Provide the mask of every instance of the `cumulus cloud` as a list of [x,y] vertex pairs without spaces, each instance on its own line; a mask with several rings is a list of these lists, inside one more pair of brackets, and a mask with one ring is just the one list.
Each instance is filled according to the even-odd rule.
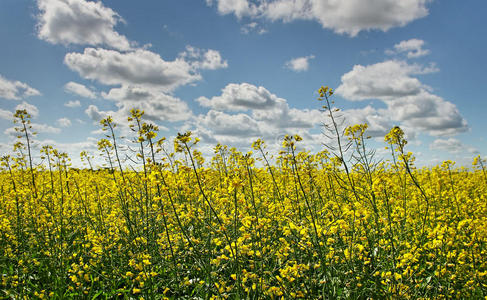
[[341,85],[336,89],[336,93],[348,100],[357,101],[372,99],[377,99],[386,104],[387,108],[378,112],[389,116],[392,121],[400,123],[413,129],[424,131],[432,135],[451,135],[466,131],[468,128],[466,120],[462,117],[454,104],[432,93],[430,87],[421,82],[412,75],[423,74],[434,71],[430,68],[424,68],[418,65],[411,65],[401,61],[391,60],[367,66],[355,65],[352,70],[341,77]]
[[474,154],[479,152],[476,148],[463,144],[462,142],[457,139],[453,138],[448,138],[450,139],[437,139],[433,141],[430,145],[430,149],[433,150],[437,150],[444,151],[455,154],[456,153],[465,153],[465,152]]
[[316,57],[313,55],[309,55],[311,56],[300,57],[292,59],[284,64],[289,69],[296,72],[300,72],[307,71],[309,67],[309,61],[310,59],[314,59]]
[[262,138],[276,145],[281,144],[284,134],[299,134],[311,140],[318,140],[310,134],[311,130],[321,123],[324,116],[320,111],[314,110],[290,108],[286,100],[275,95],[262,86],[258,87],[248,83],[237,84],[233,83],[223,88],[221,95],[210,98],[201,97],[196,100],[203,106],[211,108],[207,114],[200,115],[193,118],[191,128],[204,142],[212,144],[218,142],[230,145],[247,147],[255,139]]
[[219,51],[211,49],[204,50],[190,46],[187,46],[184,52],[180,53],[180,57],[189,62],[191,66],[195,69],[199,69],[214,70],[222,68],[227,68],[228,64],[226,60],[223,60]]
[[210,0],[206,0],[207,5],[213,5],[216,1],[218,12],[224,15],[233,13],[239,19],[245,16],[257,16],[262,8],[258,6],[260,5],[247,1],[249,0],[218,0],[214,1]]
[[353,109],[348,109],[343,111],[342,114],[347,126],[351,125],[368,123],[367,135],[373,137],[384,137],[390,130],[394,125],[392,118],[387,114],[386,110],[373,108],[373,107],[369,105],[363,108]]
[[[192,116],[191,111],[185,102],[171,95],[174,89],[201,79],[200,70],[213,70],[227,67],[228,63],[222,57],[218,51],[210,49],[204,50],[189,46],[172,61],[165,61],[156,53],[143,49],[123,53],[115,50],[88,48],[82,53],[68,53],[65,57],[65,64],[71,69],[77,72],[85,79],[95,80],[105,85],[118,86],[100,94],[103,98],[115,101],[118,110],[109,112],[113,117],[121,120],[129,115],[132,108],[138,108],[145,111],[145,117],[151,120],[156,120],[174,122],[186,120]],[[71,82],[67,87],[70,91],[87,96],[89,91],[86,87]],[[102,113],[95,106],[91,106],[85,111],[93,120],[100,120]]]
[[86,115],[88,115],[93,121],[98,122],[102,119],[106,118],[108,115],[112,115],[115,113],[112,111],[107,111],[109,112],[104,111],[100,111],[98,107],[95,105],[89,105],[85,111]]
[[95,80],[106,85],[143,85],[159,89],[165,91],[171,91],[178,87],[201,79],[201,77],[188,62],[181,58],[171,61],[165,61],[157,54],[147,50],[139,49],[132,52],[123,53],[113,50],[86,48],[83,53],[67,53],[63,62],[72,70],[78,72],[80,76],[86,79]]
[[131,116],[130,109],[139,109],[144,111],[144,119],[152,121],[166,121],[171,122],[186,121],[192,117],[192,113],[187,104],[183,101],[173,96],[157,91],[138,86],[123,86],[119,88],[113,88],[107,93],[102,93],[103,98],[114,101],[117,109],[105,111],[100,109],[95,105],[89,105],[85,111],[86,115],[95,122],[99,122],[102,119],[111,116],[116,123],[123,124],[127,123],[127,117]]
[[335,91],[348,100],[385,99],[385,100],[419,93],[420,91],[430,89],[416,78],[410,75],[423,74],[425,69],[417,65],[410,65],[403,61],[391,60],[366,66],[355,65],[352,70],[341,77],[342,84]]
[[73,94],[86,98],[94,99],[96,98],[96,94],[91,90],[85,86],[85,85],[73,82],[68,82],[64,87],[65,91],[69,93]]
[[302,128],[310,128],[317,124],[322,116],[318,110],[301,110],[290,108],[286,100],[275,95],[262,86],[258,87],[248,83],[243,83],[239,84],[231,83],[222,89],[221,95],[210,98],[202,97],[196,99],[202,106],[209,107],[215,110],[222,111],[250,111],[253,118],[259,121],[265,121],[281,128],[291,128],[295,127]]
[[130,50],[132,46],[125,36],[121,35],[115,31],[114,27],[123,20],[115,11],[103,5],[102,1],[68,0],[37,0],[37,4],[40,12],[38,16],[38,38],[54,44],[76,44],[98,46],[106,46],[121,50]]
[[79,107],[81,107],[81,102],[78,100],[71,100],[67,102],[64,105],[64,106],[72,108]]
[[386,54],[391,54],[406,53],[407,57],[410,58],[416,58],[427,55],[431,52],[427,49],[423,49],[423,47],[425,43],[423,40],[417,39],[409,39],[411,40],[406,40],[402,41],[394,46],[394,50],[386,50]]
[[31,87],[27,84],[19,81],[12,81],[7,79],[0,75],[0,98],[11,100],[18,100],[33,96],[38,96],[42,94],[39,91]]
[[115,114],[125,119],[130,115],[130,110],[133,108],[143,110],[145,113],[144,118],[154,121],[167,121],[174,122],[188,120],[192,115],[191,110],[185,102],[173,96],[141,86],[123,86],[120,88],[113,88],[107,93],[102,94],[105,99],[114,100],[119,110]]
[[438,96],[422,90],[420,94],[403,97],[395,100],[388,103],[389,109],[388,113],[396,120],[403,122],[406,125],[421,131],[425,131],[434,136],[452,135],[467,131],[468,127],[466,120],[462,117],[457,108],[453,103],[449,102]]
[[275,108],[267,111],[263,110],[253,110],[252,115],[257,120],[266,122],[268,124],[273,127],[278,128],[291,130],[292,129],[312,129],[315,125],[320,124],[324,116],[319,110],[313,109],[302,109],[290,108],[287,102],[278,102]]
[[[156,53],[143,49],[139,49],[128,52],[122,52],[98,48],[86,48],[83,53],[68,53],[65,57],[64,63],[72,70],[77,72],[85,79],[95,80],[104,85],[115,86],[107,92],[102,92],[101,96],[105,99],[113,100],[118,109],[114,111],[101,111],[94,105],[89,106],[85,111],[90,118],[97,121],[107,115],[111,115],[117,121],[123,122],[129,116],[131,108],[137,108],[145,111],[145,118],[155,121],[166,121],[173,122],[184,121],[192,117],[192,112],[185,102],[173,96],[172,92],[177,88],[192,83],[201,79],[200,70],[212,70],[229,67],[227,62],[218,51],[211,49],[205,50],[189,46],[172,61],[165,61]],[[80,95],[88,96],[91,91],[84,86],[74,83],[70,83],[66,86],[67,90]],[[78,105],[77,101],[70,104],[70,106]]]
[[199,119],[199,124],[208,129],[212,130],[213,133],[217,135],[232,136],[236,137],[239,136],[256,136],[260,135],[259,124],[247,114],[236,114],[232,115],[217,111],[211,110],[206,115],[202,115]]
[[188,84],[201,79],[201,76],[198,71],[203,69],[212,70],[222,68],[226,68],[228,65],[227,61],[223,59],[218,51],[210,49],[204,50],[188,46],[174,61],[167,61],[162,59],[160,55],[145,49],[138,49],[134,51],[124,53],[114,50],[110,50],[98,48],[86,48],[83,53],[67,53],[63,62],[72,70],[78,72],[80,76],[86,79],[95,80],[106,85],[141,85],[166,92],[170,92],[180,86]]
[[71,126],[72,124],[71,120],[68,120],[70,119],[63,117],[65,118],[61,118],[56,121],[56,122],[58,125],[58,126],[66,128]]
[[268,1],[260,0],[216,0],[207,2],[209,6],[215,5],[219,13],[223,15],[233,14],[239,19],[246,17],[253,19],[264,19],[274,21],[290,22],[296,20],[309,20],[319,22],[323,28],[330,29],[337,33],[355,36],[361,31],[378,30],[386,31],[394,27],[403,26],[419,18],[425,17],[429,13],[426,4],[431,0],[406,0],[402,1],[388,0],[367,1],[357,0],[344,0],[340,1],[324,0],[272,0]]
[[202,106],[219,110],[240,111],[245,111],[251,109],[267,109],[275,106],[277,102],[281,102],[286,100],[279,98],[263,87],[258,87],[248,83],[243,83],[239,84],[231,83],[222,89],[222,95],[213,97],[210,99],[203,97],[196,99]]

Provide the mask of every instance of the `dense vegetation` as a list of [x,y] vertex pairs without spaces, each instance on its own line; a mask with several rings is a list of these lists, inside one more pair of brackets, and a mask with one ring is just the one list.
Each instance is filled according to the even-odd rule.
[[215,146],[214,157],[205,159],[196,149],[198,140],[189,133],[180,134],[174,142],[174,151],[169,151],[164,139],[157,140],[157,127],[143,122],[143,112],[134,109],[128,121],[136,136],[133,143],[137,155],[127,162],[122,155],[113,120],[107,117],[101,123],[108,136],[97,143],[108,167],[104,169],[95,168],[92,157],[84,151],[81,155],[86,165],[84,169],[71,168],[68,156],[48,146],[42,148],[42,162],[32,162],[32,135],[28,112],[20,110],[15,114],[20,142],[15,145],[16,155],[3,157],[0,178],[0,296],[6,298],[97,298],[167,298],[171,299],[248,298],[252,299],[303,298],[479,298],[487,296],[487,178],[483,160],[476,157],[473,169],[457,168],[451,160],[432,168],[415,168],[413,154],[406,152],[406,141],[400,128],[395,126],[385,138],[391,153],[390,160],[378,161],[366,146],[366,124],[340,129],[336,109],[329,110],[331,89],[321,87],[319,94],[328,118],[323,129],[335,142],[316,155],[298,150],[300,136],[286,136],[280,154],[268,155],[264,141],[253,142],[253,152],[245,153],[219,145]]

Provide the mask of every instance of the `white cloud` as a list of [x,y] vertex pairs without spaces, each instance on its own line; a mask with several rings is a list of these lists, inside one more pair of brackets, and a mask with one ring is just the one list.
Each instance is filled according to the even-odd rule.
[[[154,121],[167,121],[171,122],[184,121],[192,117],[192,112],[186,103],[170,94],[176,88],[201,79],[200,70],[213,70],[227,67],[228,63],[223,59],[218,51],[210,49],[204,50],[188,46],[184,52],[180,53],[174,61],[165,61],[157,54],[144,49],[138,49],[134,51],[122,53],[114,50],[88,48],[82,53],[68,53],[65,57],[65,64],[71,69],[78,72],[83,78],[94,80],[106,85],[118,86],[111,89],[107,92],[100,93],[103,98],[115,101],[118,110],[112,111],[101,111],[94,105],[89,106],[85,111],[88,116],[97,121],[109,114],[118,122],[125,122],[132,108],[137,108],[145,111],[145,118]],[[80,94],[82,87],[71,85],[71,90],[75,90]]]
[[184,52],[180,53],[180,57],[187,61],[195,69],[201,69],[214,70],[222,68],[227,68],[228,64],[226,60],[223,60],[219,51],[211,49],[205,50],[207,51],[201,49],[190,46],[187,46]]
[[[131,115],[130,111],[132,108],[144,110],[143,121],[152,124],[157,125],[160,131],[170,131],[167,127],[161,125],[156,122],[161,120],[166,121],[173,121],[178,120],[179,116],[175,116],[174,119],[166,120],[161,119],[164,117],[157,114],[163,110],[156,111],[150,111],[152,103],[146,103],[144,100],[139,103],[122,103],[124,102],[117,103],[118,109],[116,110],[100,110],[96,105],[89,105],[85,112],[88,117],[96,123],[109,116],[112,117],[113,123],[119,125],[114,129],[118,132],[118,136],[122,136],[124,141],[119,145],[126,149],[126,144],[124,147],[124,143],[131,140],[137,136],[129,127],[127,118]],[[106,134],[98,123],[97,129],[89,132],[94,135],[106,135]],[[157,105],[154,109],[160,109]],[[84,122],[78,119],[76,120],[79,122]]]
[[98,107],[94,105],[89,105],[85,112],[92,120],[98,122],[102,119],[108,117],[106,116],[111,115],[115,112],[108,112],[100,111]]
[[423,69],[417,65],[410,65],[405,62],[392,60],[382,62],[367,66],[355,65],[351,71],[343,75],[341,79],[342,83],[336,90],[337,93],[349,100],[382,99],[386,100],[418,93],[422,90],[429,89],[416,78],[409,76],[415,74],[422,73]]
[[313,141],[310,131],[323,121],[324,116],[319,110],[298,109],[290,108],[286,100],[273,94],[263,87],[258,87],[248,83],[230,84],[223,88],[221,95],[210,98],[201,97],[196,100],[203,106],[211,108],[207,114],[195,117],[187,129],[192,129],[205,143],[214,144],[218,142],[229,145],[248,147],[252,141],[258,138],[263,138],[277,147],[285,134],[299,134]]
[[63,45],[75,44],[99,46],[103,45],[121,50],[128,50],[132,48],[131,44],[126,37],[116,32],[114,28],[119,22],[123,22],[122,18],[113,10],[103,5],[102,1],[68,0],[37,0],[37,4],[40,11],[37,27],[39,38],[54,44],[65,44]]
[[286,100],[279,98],[263,87],[257,87],[251,84],[245,83],[238,84],[232,83],[222,89],[222,95],[213,97],[210,99],[203,97],[196,99],[202,106],[209,107],[219,110],[244,111],[251,109],[267,109],[275,106],[277,102],[281,102]]
[[390,130],[394,126],[394,122],[385,110],[376,109],[369,105],[363,108],[355,109],[351,109],[343,110],[342,115],[344,116],[347,126],[352,125],[368,123],[367,135],[373,137],[384,137]]
[[23,101],[22,103],[17,105],[15,108],[16,110],[20,110],[24,109],[33,117],[31,118],[35,118],[39,115],[39,111],[38,109],[35,105],[27,103],[28,102]]
[[406,53],[407,57],[410,58],[416,58],[427,55],[431,52],[427,49],[423,49],[423,47],[425,43],[423,40],[417,39],[409,39],[411,40],[406,40],[402,41],[394,46],[394,50],[386,50],[386,54],[391,54],[389,55],[400,53]]
[[65,91],[82,97],[87,98],[94,99],[96,98],[96,94],[91,90],[85,86],[85,85],[73,82],[68,82],[64,87]]
[[[171,95],[176,88],[201,80],[200,70],[213,70],[228,67],[228,63],[217,50],[209,49],[203,49],[187,46],[185,50],[178,55],[176,59],[169,61],[162,59],[160,55],[145,49],[137,49],[133,51],[123,52],[98,48],[86,48],[83,53],[67,53],[63,62],[72,70],[78,72],[80,76],[86,79],[94,80],[104,85],[115,86],[107,92],[102,92],[101,96],[105,99],[114,100],[117,109],[110,111],[104,111],[91,104],[84,112],[92,119],[98,121],[108,115],[112,116],[117,123],[125,123],[132,108],[142,109],[145,113],[144,117],[149,120],[175,122],[187,120],[192,117],[192,112],[185,102]],[[76,94],[87,96],[89,91],[86,87],[71,83],[65,87]],[[78,102],[70,102],[70,106],[78,105]]]
[[120,88],[113,88],[107,93],[101,94],[104,98],[116,101],[116,104],[119,109],[115,114],[125,119],[130,115],[131,108],[142,109],[145,113],[143,118],[154,121],[171,121],[169,122],[183,121],[189,119],[192,115],[191,111],[185,102],[177,98],[158,91],[141,86],[123,86]]
[[228,64],[226,60],[223,60],[219,52],[215,50],[210,49],[205,52],[202,56],[202,61],[198,62],[197,63],[197,68],[204,69],[213,70],[223,68],[227,68]]
[[385,114],[393,121],[398,122],[413,129],[424,131],[432,135],[450,135],[466,131],[468,128],[467,123],[460,114],[456,106],[440,97],[431,93],[431,88],[423,84],[411,75],[428,73],[433,70],[430,68],[423,68],[418,65],[411,65],[400,61],[391,60],[367,66],[355,65],[352,70],[342,76],[342,84],[336,89],[336,93],[349,100],[356,101],[371,99],[377,99],[386,104],[387,109],[379,112]]
[[67,53],[63,62],[72,70],[78,72],[84,79],[96,80],[102,84],[111,85],[143,85],[165,91],[171,91],[178,87],[201,79],[201,77],[188,62],[181,58],[171,61],[165,61],[157,54],[147,50],[139,49],[133,52],[123,53],[113,50],[86,48],[83,53]]
[[453,103],[449,102],[438,96],[430,93],[426,91],[422,91],[421,93],[404,97],[388,103],[389,109],[388,113],[391,114],[394,119],[402,122],[406,125],[428,133],[435,136],[448,135],[452,135],[467,131],[468,127],[466,120],[460,114],[457,108]]
[[81,107],[81,102],[78,100],[71,100],[67,102],[64,105],[64,106],[72,108],[79,107]]
[[211,110],[205,115],[198,115],[192,123],[187,123],[183,130],[190,130],[202,140],[202,144],[213,146],[219,143],[233,147],[239,147],[241,150],[248,149],[253,141],[257,139],[261,139],[265,140],[267,145],[271,147],[270,151],[276,153],[281,146],[284,136],[298,134],[302,136],[305,140],[301,144],[309,149],[321,145],[323,138],[322,134],[315,135],[310,133],[310,128],[282,128],[275,126],[271,123],[257,120],[253,116],[243,113],[231,114],[217,111]]
[[38,96],[42,94],[39,91],[31,87],[25,83],[18,81],[12,81],[7,79],[0,75],[0,98],[12,100],[18,100],[29,97],[34,96]]
[[239,136],[258,136],[260,132],[259,125],[256,121],[246,114],[238,114],[232,115],[217,111],[211,110],[205,115],[201,115],[199,120],[201,125],[205,128],[210,129],[215,135],[232,136],[236,137]]
[[291,70],[295,71],[296,72],[300,72],[307,71],[309,67],[309,61],[310,59],[314,59],[316,57],[313,55],[309,55],[311,56],[300,57],[292,59],[289,61],[285,63],[285,66]]
[[310,20],[319,22],[323,28],[330,29],[337,33],[355,36],[361,31],[368,30],[379,30],[386,31],[394,27],[403,26],[419,18],[425,17],[428,13],[426,5],[431,0],[378,0],[374,1],[352,0],[343,0],[339,1],[329,0],[271,0],[267,1],[261,0],[220,0],[210,1],[206,0],[208,5],[216,5],[218,12],[223,15],[233,14],[239,19],[246,17],[253,19],[265,19],[273,21],[290,22],[296,20]]
[[299,110],[301,109],[290,108],[287,102],[278,102],[275,108],[270,110],[252,110],[252,116],[257,120],[266,122],[269,126],[282,129],[294,130],[295,129],[310,129],[319,124],[323,121],[324,115],[319,111],[315,109],[307,109]]
[[[245,16],[257,16],[259,12],[260,8],[259,6],[247,0],[216,0],[217,4],[217,8],[219,12],[224,15],[233,13],[239,19]],[[207,5],[213,5],[213,1],[207,0]]]
[[273,125],[271,127],[280,128],[310,128],[319,123],[322,116],[318,110],[302,110],[290,108],[286,100],[275,95],[262,86],[258,87],[248,83],[243,83],[239,84],[231,83],[222,89],[222,94],[211,98],[201,97],[196,99],[202,106],[209,107],[215,110],[222,111],[251,111],[252,118],[258,121],[263,121]]
[[437,139],[433,141],[430,145],[430,149],[432,150],[436,150],[445,151],[451,153],[466,153],[464,152],[473,153],[478,153],[478,150],[475,148],[464,144],[460,141],[458,139],[452,138],[448,138],[450,139]]
[[185,102],[173,96],[154,90],[139,86],[123,86],[119,88],[113,88],[107,93],[102,93],[102,96],[106,99],[114,101],[117,109],[113,111],[112,110],[106,111],[100,110],[96,105],[89,105],[85,112],[93,121],[97,122],[111,115],[115,123],[122,124],[127,124],[127,117],[131,116],[130,109],[139,109],[144,111],[144,119],[152,121],[164,121],[171,122],[186,121],[192,117],[192,112]]
[[70,127],[72,124],[71,120],[70,120],[67,118],[61,118],[57,120],[57,122],[58,126],[63,127]]

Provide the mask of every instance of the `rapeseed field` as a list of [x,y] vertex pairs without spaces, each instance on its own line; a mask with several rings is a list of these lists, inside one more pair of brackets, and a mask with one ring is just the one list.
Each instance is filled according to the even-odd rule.
[[285,136],[280,153],[269,153],[263,140],[254,141],[251,152],[243,153],[223,145],[216,145],[211,159],[198,152],[198,138],[190,133],[179,134],[173,142],[158,138],[158,126],[145,123],[142,111],[134,110],[127,122],[137,136],[133,143],[131,160],[127,162],[120,147],[115,124],[109,116],[100,123],[107,136],[98,142],[99,152],[107,162],[107,168],[97,168],[91,153],[81,152],[84,168],[73,168],[67,155],[48,146],[41,148],[41,161],[34,161],[29,112],[20,109],[15,115],[19,141],[15,146],[15,155],[2,157],[0,179],[0,297],[21,299],[68,298],[104,299],[109,298],[142,299],[308,299],[370,298],[374,299],[483,298],[487,296],[487,177],[484,160],[475,157],[472,168],[458,167],[451,160],[430,168],[416,168],[402,129],[394,127],[384,139],[390,153],[389,159],[377,159],[367,147],[367,124],[340,128],[339,111],[333,108],[331,88],[322,87],[319,91],[322,108],[327,116],[323,130],[334,142],[315,154],[299,150],[300,136]]

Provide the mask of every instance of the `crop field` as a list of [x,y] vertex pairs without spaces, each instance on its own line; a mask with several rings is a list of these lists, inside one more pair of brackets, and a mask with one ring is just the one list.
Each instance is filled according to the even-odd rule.
[[251,153],[243,153],[223,145],[216,145],[212,158],[198,152],[198,138],[187,132],[170,141],[158,138],[156,126],[145,123],[143,111],[133,110],[128,122],[137,137],[131,146],[136,153],[128,163],[122,156],[116,125],[109,116],[100,123],[108,137],[99,141],[99,153],[107,163],[107,168],[96,167],[91,153],[81,153],[85,168],[71,168],[68,156],[48,146],[42,147],[33,162],[32,136],[28,112],[20,110],[15,114],[19,142],[15,146],[15,154],[2,157],[0,183],[0,298],[171,299],[242,299],[433,298],[483,298],[487,296],[487,179],[484,161],[478,156],[468,169],[449,161],[432,168],[417,168],[414,163],[414,154],[408,152],[403,130],[396,126],[384,139],[390,153],[388,159],[376,159],[367,147],[367,125],[357,125],[340,129],[338,111],[330,110],[332,90],[320,88],[320,100],[329,118],[324,129],[334,140],[334,144],[315,154],[300,151],[301,136],[285,136],[280,153],[269,153],[263,140],[253,142]]

